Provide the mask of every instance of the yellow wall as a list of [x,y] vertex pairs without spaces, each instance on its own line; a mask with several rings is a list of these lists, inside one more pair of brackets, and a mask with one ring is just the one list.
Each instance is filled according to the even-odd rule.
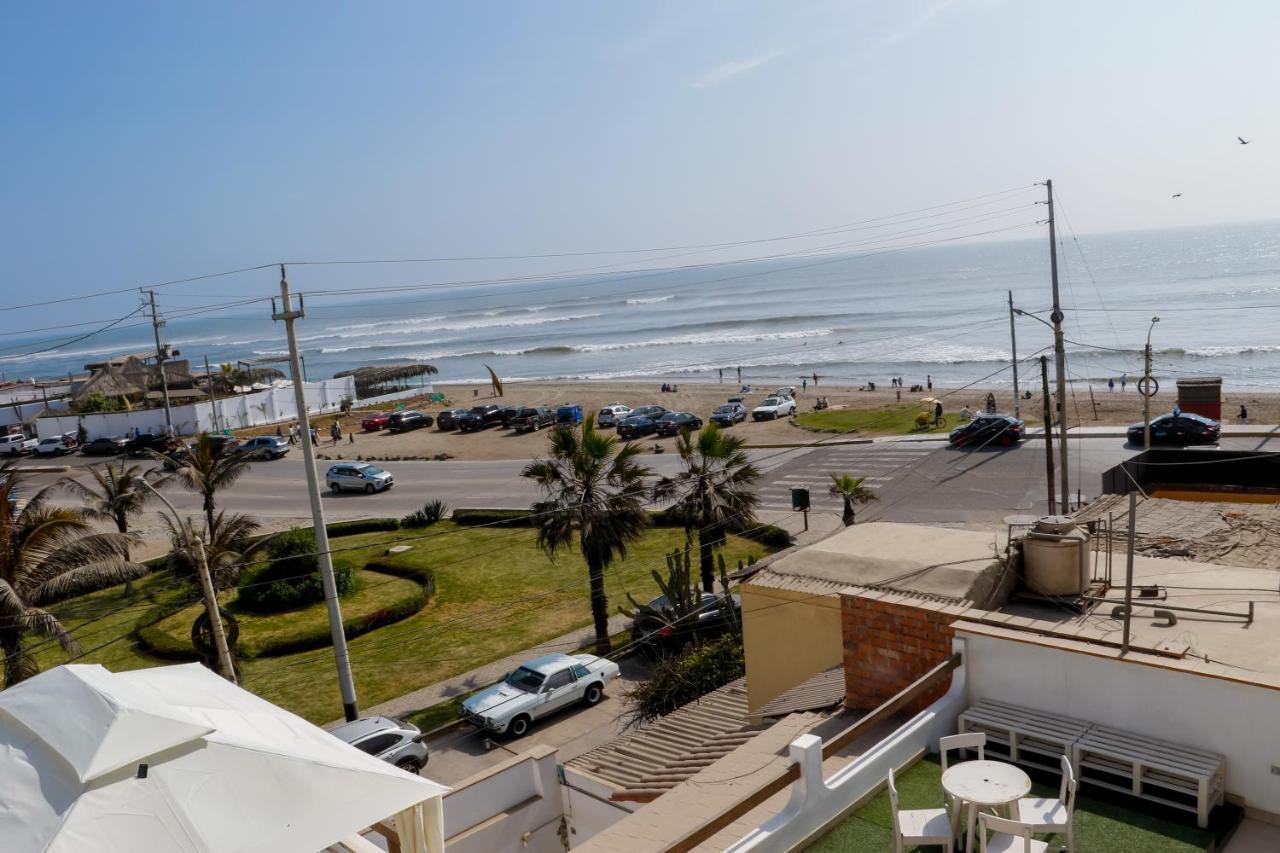
[[843,662],[840,598],[836,594],[822,596],[768,587],[757,587],[747,583],[740,588],[742,603],[744,643],[749,713],[813,676]]

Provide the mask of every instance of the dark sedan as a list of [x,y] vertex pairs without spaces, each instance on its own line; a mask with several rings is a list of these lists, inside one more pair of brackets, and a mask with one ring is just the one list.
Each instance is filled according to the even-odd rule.
[[[1201,444],[1217,444],[1220,438],[1220,422],[1195,414],[1176,411],[1152,419],[1150,423],[1151,444],[1182,446]],[[1131,444],[1144,445],[1144,423],[1134,423],[1127,429],[1127,439]]]
[[441,411],[436,417],[436,426],[440,431],[449,432],[458,429],[458,419],[467,413],[467,410],[462,408],[454,408]]
[[142,455],[149,451],[164,454],[177,449],[180,445],[176,439],[163,433],[139,433],[128,441],[126,447],[127,452],[132,455]]
[[692,594],[695,600],[696,616],[689,614],[679,618],[665,596],[660,596],[638,610],[631,631],[632,641],[651,657],[677,651],[692,641],[713,639],[722,635],[741,620],[741,603],[738,595],[731,595],[726,599],[723,595],[695,590]]
[[618,436],[628,440],[654,434],[657,430],[657,421],[651,417],[643,415],[626,417],[618,426]]
[[992,445],[1005,446],[1012,446],[1025,438],[1025,425],[1023,421],[1012,416],[993,414],[979,414],[971,421],[952,430],[949,435],[949,443],[955,447],[970,446],[980,447]]
[[472,408],[457,418],[457,428],[464,432],[477,431],[501,424],[501,409],[495,405],[480,405]]
[[388,420],[387,429],[392,432],[406,432],[431,426],[433,422],[432,417],[416,411],[404,411],[392,414]]
[[674,436],[683,431],[689,431],[701,429],[703,425],[702,419],[691,413],[685,412],[670,412],[657,420],[656,431],[658,435],[666,437]]
[[746,407],[740,403],[727,403],[716,408],[710,417],[710,421],[722,427],[730,427],[739,422],[745,421],[748,413]]
[[85,455],[93,455],[102,456],[122,454],[126,452],[128,441],[121,437],[114,436],[110,437],[100,437],[88,442],[81,447],[81,453]]

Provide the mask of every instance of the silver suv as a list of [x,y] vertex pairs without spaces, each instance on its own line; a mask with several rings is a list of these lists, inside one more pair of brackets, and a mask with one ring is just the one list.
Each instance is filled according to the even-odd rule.
[[416,775],[428,762],[428,750],[424,743],[425,736],[415,725],[393,718],[381,716],[361,719],[341,725],[330,732],[334,736],[364,752],[394,765]]
[[335,494],[345,490],[352,491],[362,491],[369,494],[388,489],[392,486],[394,481],[391,474],[369,463],[354,462],[334,464],[326,473],[326,483]]
[[238,446],[237,452],[251,458],[264,459],[280,459],[289,452],[290,445],[285,438],[277,436],[258,436]]

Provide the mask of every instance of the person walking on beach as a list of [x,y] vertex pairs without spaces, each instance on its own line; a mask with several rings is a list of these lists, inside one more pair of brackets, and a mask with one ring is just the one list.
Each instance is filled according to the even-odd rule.
[[339,422],[335,421],[331,424],[330,431],[331,438],[333,444],[337,444],[340,440],[342,436],[342,431]]
[[932,382],[931,375],[927,375],[927,380],[926,384],[929,391],[931,391],[933,387]]
[[1108,386],[1109,392],[1114,392],[1115,383],[1113,378],[1109,378],[1108,382]]
[[718,369],[718,378],[719,384],[723,384],[723,369]]
[[1123,373],[1120,381],[1121,385],[1121,389],[1124,393],[1127,383],[1127,373]]
[[807,385],[808,383],[806,378],[802,378],[802,392],[807,391]]
[[819,376],[815,371],[812,375],[813,384],[817,387],[819,383]]
[[319,436],[318,429],[313,426],[309,429],[311,441],[313,446],[318,445],[319,440]]

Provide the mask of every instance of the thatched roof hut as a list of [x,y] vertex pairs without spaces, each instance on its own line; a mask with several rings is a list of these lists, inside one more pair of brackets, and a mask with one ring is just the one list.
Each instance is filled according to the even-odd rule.
[[426,375],[436,375],[439,369],[429,364],[404,364],[384,366],[363,366],[335,373],[333,378],[354,377],[358,397],[374,396],[379,393],[410,387],[408,380]]
[[78,406],[95,393],[108,400],[114,399],[137,400],[144,396],[147,388],[132,382],[119,368],[107,366],[96,371],[74,391],[72,402]]

